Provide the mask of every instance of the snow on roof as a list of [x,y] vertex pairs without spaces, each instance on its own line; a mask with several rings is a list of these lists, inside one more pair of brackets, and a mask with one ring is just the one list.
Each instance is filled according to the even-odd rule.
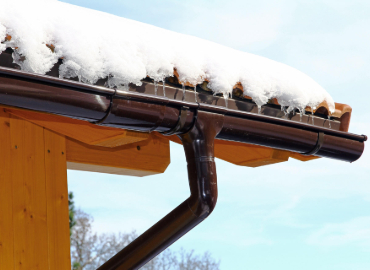
[[[259,107],[275,97],[281,106],[289,106],[289,110],[296,108],[302,111],[308,106],[314,109],[322,102],[326,102],[331,112],[335,110],[334,102],[330,95],[318,84],[308,76],[297,70],[284,64],[245,52],[239,51],[208,41],[163,29],[150,25],[105,13],[76,6],[54,0],[20,0],[14,1],[0,0],[0,41],[6,40],[6,35],[12,36],[11,40],[0,43],[0,53],[7,47],[17,48],[13,55],[14,60],[25,71],[44,74],[50,70],[59,58],[63,57],[63,63],[60,67],[60,75],[65,78],[79,77],[82,82],[94,83],[100,78],[109,77],[109,86],[124,87],[129,83],[140,85],[142,79],[148,76],[157,81],[173,75],[175,68],[178,73],[180,82],[195,85],[205,80],[209,81],[208,87],[215,93],[230,94],[237,83],[241,83],[245,95],[250,96]],[[55,48],[53,53],[45,44],[53,44]]]

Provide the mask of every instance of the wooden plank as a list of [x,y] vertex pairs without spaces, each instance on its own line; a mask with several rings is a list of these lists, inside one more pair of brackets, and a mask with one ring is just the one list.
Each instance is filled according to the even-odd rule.
[[132,169],[121,167],[106,166],[100,165],[90,164],[75,162],[67,162],[67,168],[71,170],[75,170],[91,172],[104,173],[119,175],[124,175],[141,177],[148,176],[160,173],[162,173],[163,172],[158,172],[148,171],[136,169]]
[[65,137],[51,131],[44,129],[45,169],[47,204],[48,245],[49,257],[49,265],[50,269],[70,269],[71,264],[70,257],[70,243],[69,220],[68,192],[67,181],[66,145]]
[[67,139],[67,165],[68,169],[90,171],[106,173],[139,176],[144,176],[162,173],[166,170],[170,162],[170,154],[169,141],[155,136],[151,135],[149,139],[145,141],[141,141],[133,144],[112,148],[93,146],[76,141],[71,139]]
[[[219,158],[226,161],[237,165],[251,167],[256,167],[268,165],[288,161],[290,152],[281,150],[278,150],[266,147],[242,143],[229,141],[217,140],[216,138],[215,143],[215,157]],[[174,142],[181,144],[181,140],[176,136],[167,136],[167,138]],[[156,133],[156,136],[161,137],[164,135]]]
[[14,245],[13,238],[14,234],[13,227],[12,191],[11,170],[11,162],[10,155],[11,157],[10,130],[10,123],[9,114],[5,113],[4,110],[0,110],[0,152],[1,150],[0,159],[0,229],[0,270],[5,270],[14,269]]
[[149,133],[138,132],[127,130],[123,130],[123,133],[119,135],[111,137],[107,137],[99,140],[94,141],[88,144],[90,144],[99,146],[110,147],[115,147],[119,146],[133,143],[141,141],[146,140],[150,137]]
[[215,157],[216,157],[234,164],[243,166],[252,167],[256,167],[268,165],[288,161],[289,157],[289,152],[260,146],[240,143],[227,141],[217,140],[215,143]]
[[290,152],[289,155],[290,157],[304,162],[316,159],[318,159],[321,157],[313,156],[308,156],[293,152]]
[[87,144],[109,147],[114,147],[145,140],[149,138],[149,133],[144,133],[131,131],[127,131],[122,129],[99,126],[94,124],[89,123],[89,122],[51,114],[37,112],[28,110],[16,109],[8,107],[4,110],[9,113],[23,119],[58,133],[69,137]]
[[45,178],[45,172],[44,141],[43,128],[13,116],[10,119],[11,148],[11,161],[13,205],[14,250],[14,255],[15,269],[48,269],[48,246],[47,223],[46,201]]
[[[308,161],[320,158],[316,156],[308,156],[302,155],[298,153],[288,151],[278,150],[266,147],[248,144],[229,141],[215,140],[215,155],[216,157],[237,165],[252,167],[256,167],[273,164],[281,162],[288,161],[289,157],[302,161]],[[166,137],[170,140],[177,143],[182,144],[180,139],[176,135]],[[159,137],[165,137],[158,133],[154,134]]]

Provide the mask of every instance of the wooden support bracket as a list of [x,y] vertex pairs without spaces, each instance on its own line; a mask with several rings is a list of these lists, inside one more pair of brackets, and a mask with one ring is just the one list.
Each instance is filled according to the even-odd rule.
[[164,172],[170,163],[170,154],[169,141],[151,135],[151,137],[147,140],[134,143],[113,148],[89,145],[70,139],[67,140],[67,159],[68,169],[116,174],[120,175],[145,176],[156,174]]

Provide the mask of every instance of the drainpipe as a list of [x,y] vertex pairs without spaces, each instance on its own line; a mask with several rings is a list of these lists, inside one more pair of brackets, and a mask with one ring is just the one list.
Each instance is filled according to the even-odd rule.
[[196,120],[192,128],[187,133],[179,135],[182,141],[188,166],[188,174],[191,196],[139,237],[119,252],[104,264],[97,269],[99,270],[129,270],[138,269],[143,266],[210,215],[216,204],[218,194],[217,187],[217,178],[214,157],[214,140],[216,136],[221,130],[224,120],[224,115],[201,111],[198,111]]

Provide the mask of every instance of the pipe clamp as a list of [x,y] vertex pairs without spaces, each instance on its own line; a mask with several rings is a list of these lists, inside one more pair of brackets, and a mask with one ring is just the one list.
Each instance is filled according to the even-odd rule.
[[321,148],[324,141],[325,134],[323,132],[319,132],[318,135],[318,139],[316,144],[314,148],[310,151],[306,153],[302,153],[302,155],[304,155],[308,156],[316,154]]

